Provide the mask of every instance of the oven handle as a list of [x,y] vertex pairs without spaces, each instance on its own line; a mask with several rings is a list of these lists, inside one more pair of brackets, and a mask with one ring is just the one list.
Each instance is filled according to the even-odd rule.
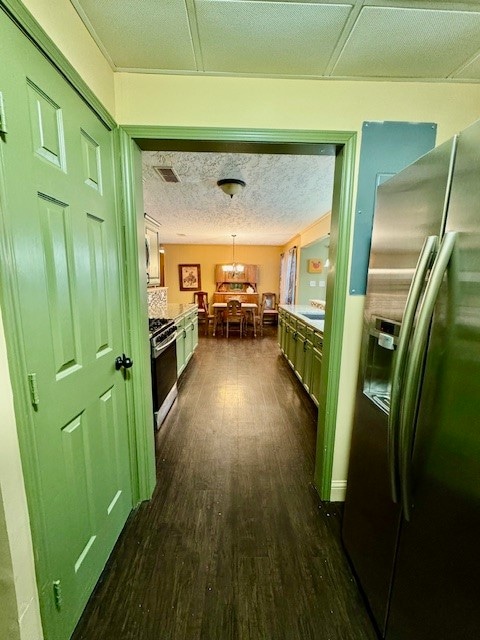
[[177,336],[177,332],[174,332],[168,342],[162,344],[153,348],[152,351],[152,357],[155,358],[159,357],[173,342],[175,342]]

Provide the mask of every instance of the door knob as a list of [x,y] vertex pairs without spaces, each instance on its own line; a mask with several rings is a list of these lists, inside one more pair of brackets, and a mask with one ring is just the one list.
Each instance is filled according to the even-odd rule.
[[118,370],[123,367],[124,369],[128,369],[132,367],[133,363],[132,359],[128,357],[123,353],[122,356],[118,356],[115,361],[115,366],[116,370]]

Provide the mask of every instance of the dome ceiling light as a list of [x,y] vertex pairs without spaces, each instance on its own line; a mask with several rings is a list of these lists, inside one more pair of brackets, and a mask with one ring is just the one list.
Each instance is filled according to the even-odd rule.
[[217,185],[228,195],[233,199],[233,195],[235,195],[240,192],[243,187],[247,186],[245,182],[239,179],[232,178],[230,179],[222,179],[217,181]]

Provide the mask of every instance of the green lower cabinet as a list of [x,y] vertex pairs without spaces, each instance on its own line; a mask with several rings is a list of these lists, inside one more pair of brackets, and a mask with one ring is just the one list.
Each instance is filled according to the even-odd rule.
[[287,317],[286,334],[286,338],[285,353],[290,365],[294,367],[296,344],[296,325],[295,321],[290,319],[290,317]]
[[198,345],[198,314],[199,313],[195,312],[192,323],[193,339],[193,350],[194,352]]
[[323,339],[323,335],[314,331],[313,338],[312,368],[310,394],[314,402],[318,405],[320,393],[320,384],[322,368]]
[[175,320],[177,327],[176,354],[177,354],[177,377],[180,377],[193,354],[198,344],[198,314],[196,308],[194,310]]
[[279,315],[277,331],[277,338],[280,349],[285,353],[285,326],[286,328],[285,319],[285,314],[280,310]]
[[304,372],[302,381],[305,388],[310,394],[312,384],[313,355],[313,342],[307,337],[304,343]]
[[323,334],[309,325],[296,318],[288,312],[281,310],[279,321],[279,345],[288,362],[317,406],[319,397],[322,363],[323,341]]
[[311,381],[310,396],[318,407],[320,389],[320,385],[322,365],[322,354],[317,348],[313,348],[312,353],[312,364]]
[[176,319],[177,331],[176,345],[177,367],[177,377],[179,377],[183,371],[185,367],[185,318]]
[[294,366],[294,370],[299,378],[303,383],[304,374],[305,356],[305,352],[304,347],[306,339],[306,325],[298,321],[297,322],[297,327],[295,335],[295,345]]

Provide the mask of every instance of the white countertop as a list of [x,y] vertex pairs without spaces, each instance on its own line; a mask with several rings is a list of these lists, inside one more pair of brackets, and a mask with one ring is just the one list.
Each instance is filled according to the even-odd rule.
[[168,303],[165,308],[158,310],[156,314],[151,316],[152,317],[164,318],[169,319],[176,320],[185,314],[197,308],[198,305],[194,303]]
[[288,312],[316,330],[324,332],[324,319],[312,319],[304,315],[305,313],[318,315],[324,313],[324,311],[311,305],[288,305],[282,304],[278,307]]

